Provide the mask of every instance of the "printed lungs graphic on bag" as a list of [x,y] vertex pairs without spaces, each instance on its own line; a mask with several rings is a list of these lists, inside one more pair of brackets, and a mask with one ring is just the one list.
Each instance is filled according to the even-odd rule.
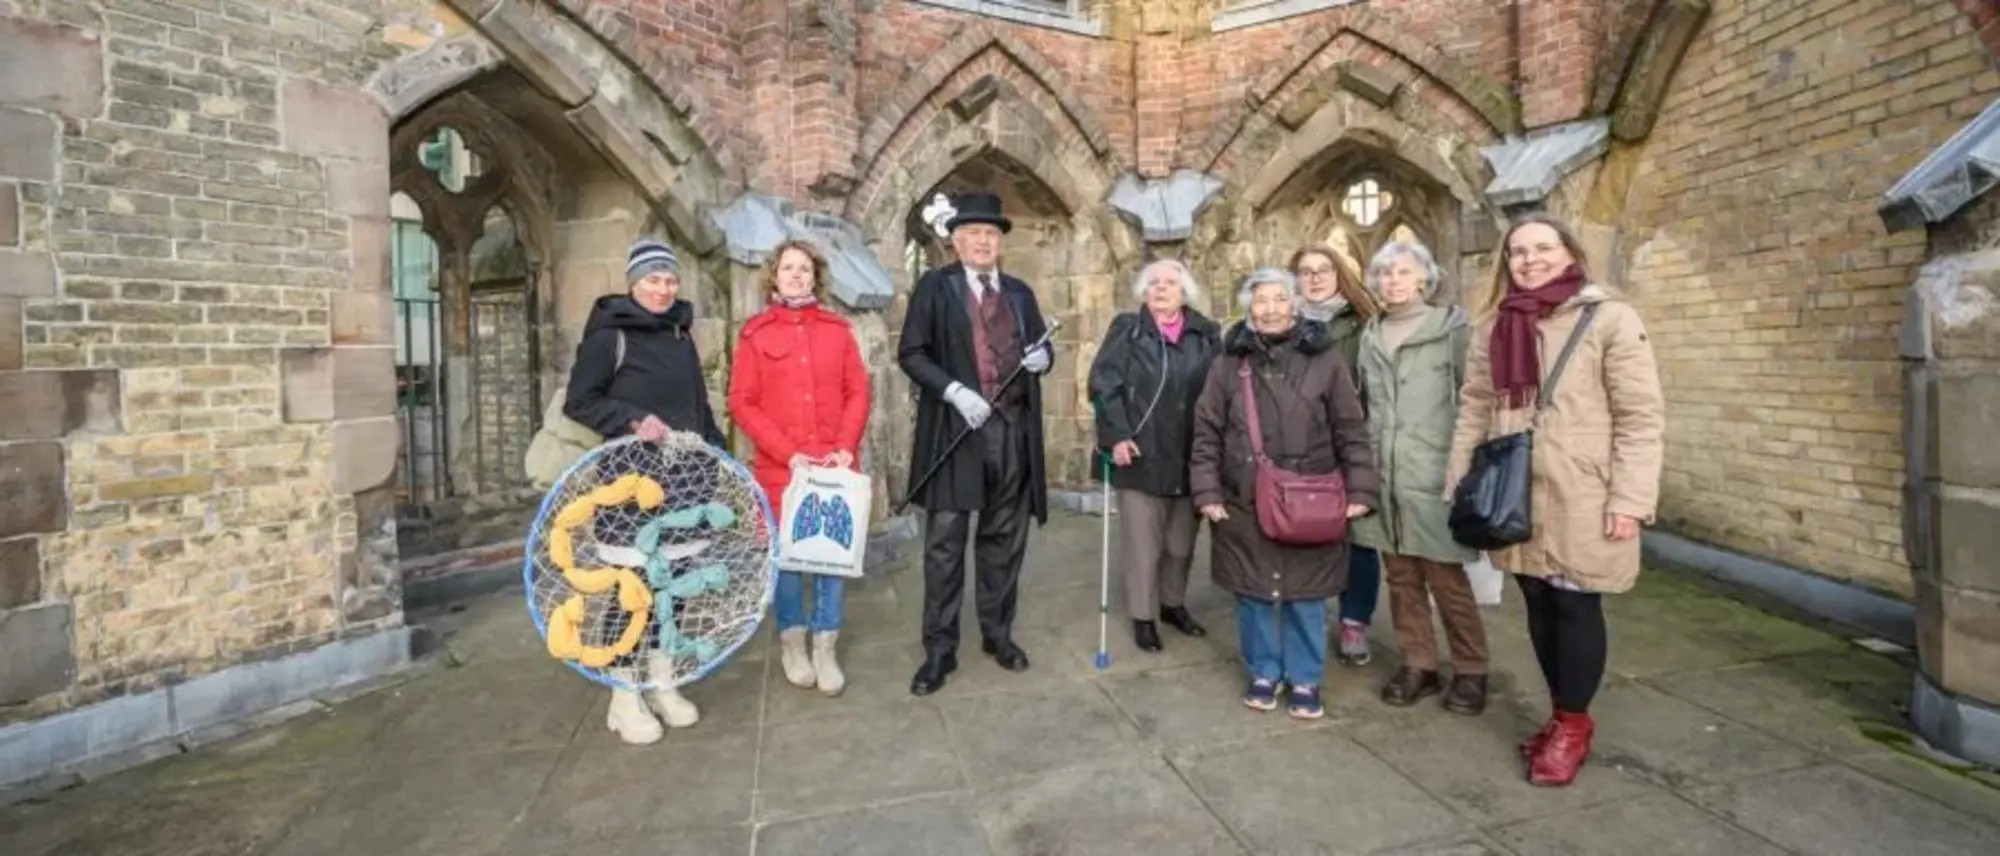
[[854,515],[845,500],[841,496],[823,497],[817,492],[806,496],[793,519],[792,538],[793,542],[801,542],[816,536],[824,537],[845,548],[853,547],[854,527]]
[[790,521],[778,534],[777,561],[780,570],[857,577],[863,573],[871,509],[871,482],[867,476],[847,469],[809,466],[797,469],[783,495],[781,520]]

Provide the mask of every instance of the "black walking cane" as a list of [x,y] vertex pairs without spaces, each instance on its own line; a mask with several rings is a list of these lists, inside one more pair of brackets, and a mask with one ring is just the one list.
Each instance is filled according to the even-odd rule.
[[[957,447],[974,429],[968,424],[948,446],[938,456],[925,473],[908,491],[892,512],[892,516],[900,516],[917,495],[951,457]],[[1036,342],[1024,349],[1024,354],[1047,344],[1057,330],[1062,326],[1060,320],[1051,320],[1046,330]],[[1004,391],[1023,370],[1023,366],[1018,364],[1004,380],[995,394],[996,399],[1000,391]]]

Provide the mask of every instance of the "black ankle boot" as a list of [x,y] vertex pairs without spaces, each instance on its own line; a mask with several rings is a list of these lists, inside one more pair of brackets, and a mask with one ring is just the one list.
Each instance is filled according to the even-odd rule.
[[1156,623],[1152,621],[1134,620],[1134,633],[1135,643],[1139,649],[1152,652],[1157,652],[1163,649],[1162,643],[1158,633]]
[[1194,637],[1206,636],[1206,629],[1197,622],[1184,606],[1166,607],[1161,610],[1161,616],[1167,623],[1186,635]]

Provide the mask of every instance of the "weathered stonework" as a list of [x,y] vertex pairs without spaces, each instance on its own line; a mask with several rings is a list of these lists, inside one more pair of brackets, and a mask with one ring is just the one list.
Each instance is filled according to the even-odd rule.
[[[1962,561],[1919,587],[1902,552],[1899,374],[1891,337],[1926,247],[1914,236],[1875,233],[1869,201],[2000,90],[1975,28],[2000,29],[1944,0],[1779,0],[1764,11],[1694,0],[1480,4],[1450,0],[1284,3],[1246,17],[1213,2],[1095,1],[1072,28],[974,3],[728,3],[721,0],[300,0],[285,7],[173,0],[100,4],[0,1],[0,402],[31,416],[0,425],[0,603],[38,611],[6,632],[36,636],[36,694],[0,719],[37,717],[400,624],[400,558],[516,537],[537,496],[513,483],[518,441],[566,375],[592,301],[622,289],[625,248],[642,234],[677,246],[712,401],[722,415],[735,329],[760,308],[755,241],[731,232],[731,203],[753,197],[830,237],[877,401],[863,453],[884,515],[907,483],[911,394],[893,356],[911,281],[950,254],[917,214],[936,192],[983,186],[1001,193],[1016,223],[1004,260],[1063,325],[1045,388],[1052,487],[1086,487],[1092,434],[1085,376],[1099,339],[1144,259],[1185,257],[1208,288],[1210,315],[1235,321],[1234,282],[1306,243],[1332,242],[1357,262],[1398,235],[1425,240],[1446,272],[1438,299],[1454,303],[1488,279],[1505,208],[1543,206],[1575,218],[1598,273],[1634,296],[1660,349],[1670,405],[1663,526],[1913,599],[1934,619],[1927,650],[1953,686],[1978,686],[1985,632],[1944,632],[1986,608],[1984,567]],[[2000,359],[1980,313],[1957,304],[1937,310],[1980,315],[1936,342],[1939,359]],[[400,220],[417,220],[439,254],[429,283],[398,270]],[[463,182],[446,188],[430,145],[448,128],[464,147]],[[1976,529],[1987,513],[1976,496],[1954,494],[1930,520]],[[397,300],[436,298],[438,334],[412,339]],[[1532,165],[1522,152],[1580,128],[1579,145]],[[417,452],[443,458],[431,483],[418,478]],[[414,532],[416,519],[456,521],[457,530]],[[488,268],[495,242],[507,244],[504,277]],[[1939,405],[1972,407],[1946,383]]]

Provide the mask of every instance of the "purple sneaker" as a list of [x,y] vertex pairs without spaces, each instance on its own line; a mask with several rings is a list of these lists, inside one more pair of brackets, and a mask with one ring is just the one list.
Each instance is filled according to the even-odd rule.
[[1372,658],[1370,646],[1367,636],[1367,625],[1343,620],[1340,625],[1338,658],[1343,664],[1351,666],[1362,666],[1368,664]]

